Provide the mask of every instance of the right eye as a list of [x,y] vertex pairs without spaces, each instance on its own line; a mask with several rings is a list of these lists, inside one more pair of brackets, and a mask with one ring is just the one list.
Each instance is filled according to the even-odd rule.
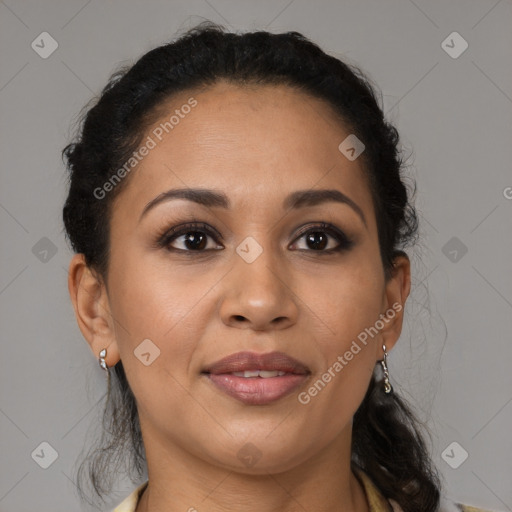
[[[208,247],[208,237],[217,243],[218,235],[207,225],[203,223],[189,223],[183,225],[177,226],[165,231],[162,235],[158,237],[158,245],[170,251],[183,252],[202,252],[221,249],[224,247],[213,244],[213,247]],[[176,242],[181,243],[186,248],[178,248],[171,245]]]

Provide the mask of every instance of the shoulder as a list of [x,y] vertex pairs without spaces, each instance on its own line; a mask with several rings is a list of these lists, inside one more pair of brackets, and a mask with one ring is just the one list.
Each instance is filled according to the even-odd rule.
[[[388,500],[384,497],[368,475],[360,468],[354,466],[354,473],[359,479],[363,487],[370,509],[369,507],[370,512],[388,512],[390,509],[390,505],[393,512],[403,512],[400,506],[394,500]],[[462,504],[446,499],[442,499],[440,503],[439,512],[494,512],[490,510]]]
[[[389,510],[389,505],[391,505],[393,512],[403,512],[397,503],[392,500],[387,501],[382,495],[366,473],[359,469],[355,472],[363,486],[368,501],[370,505],[370,512],[383,512]],[[147,486],[148,480],[139,486],[118,505],[112,512],[134,512],[138,503],[140,497]],[[489,510],[453,502],[445,499],[440,504],[439,512],[494,512]]]
[[459,503],[446,498],[442,498],[440,503],[439,512],[494,512],[488,509],[484,509],[468,505]]
[[467,505],[459,504],[457,502],[456,506],[460,508],[458,509],[462,512],[492,512],[491,510],[485,509],[475,507]]
[[135,489],[118,505],[110,512],[135,512],[140,497],[144,491],[148,483],[148,480],[139,486]]
[[[445,498],[441,500],[440,505],[438,511],[441,512],[493,512],[493,511],[459,503],[453,501]],[[393,510],[393,512],[402,512],[402,509],[392,500],[390,500]]]

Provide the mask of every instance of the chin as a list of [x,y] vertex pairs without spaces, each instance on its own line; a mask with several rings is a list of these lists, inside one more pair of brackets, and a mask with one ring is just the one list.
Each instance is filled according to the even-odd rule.
[[[307,450],[303,442],[299,444],[288,437],[288,443],[284,444],[282,439],[277,438],[271,441],[269,436],[266,439],[264,434],[259,436],[249,437],[244,441],[240,443],[236,443],[238,448],[233,451],[225,452],[216,459],[216,464],[228,470],[243,474],[252,475],[265,475],[269,473],[276,474],[291,470],[307,460],[313,450]],[[299,447],[302,449],[300,452],[296,449]],[[210,455],[215,458],[214,454]]]

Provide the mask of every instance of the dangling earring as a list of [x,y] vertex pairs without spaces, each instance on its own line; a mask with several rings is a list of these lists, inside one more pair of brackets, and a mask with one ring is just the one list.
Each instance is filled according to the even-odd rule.
[[99,361],[100,367],[106,371],[107,377],[107,383],[108,393],[110,393],[111,377],[109,370],[109,368],[105,360],[105,358],[107,354],[107,350],[105,348],[100,351],[99,356]]
[[393,392],[393,389],[390,383],[389,378],[389,373],[387,365],[387,353],[385,343],[383,346],[384,355],[383,360],[380,360],[384,375],[384,393],[389,394]]
[[107,350],[106,349],[102,349],[99,354],[99,363],[101,367],[102,368],[108,372],[109,367],[108,366],[106,363],[105,358],[107,354]]

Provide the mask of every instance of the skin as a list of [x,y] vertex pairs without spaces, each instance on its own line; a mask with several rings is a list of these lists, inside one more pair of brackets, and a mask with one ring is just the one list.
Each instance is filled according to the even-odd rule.
[[[121,359],[137,402],[148,465],[149,485],[138,504],[137,511],[236,510],[250,511],[368,511],[363,489],[349,467],[352,419],[365,394],[375,365],[383,358],[383,343],[390,352],[401,333],[404,309],[400,310],[306,406],[297,401],[298,393],[306,390],[346,351],[361,332],[397,303],[404,306],[410,290],[410,262],[406,255],[396,257],[393,277],[386,282],[379,250],[375,213],[361,158],[350,162],[337,148],[349,133],[325,103],[285,86],[244,87],[221,82],[212,87],[175,96],[163,106],[166,113],[146,134],[193,96],[199,103],[139,164],[115,202],[111,223],[111,250],[107,282],[103,282],[87,267],[81,254],[73,256],[69,270],[69,289],[78,324],[96,357],[106,347],[109,367]],[[264,354],[278,349],[305,363],[312,372],[306,384],[293,393],[265,406],[246,405],[217,390],[200,373],[205,365],[242,349]],[[170,246],[189,251],[183,254],[154,246],[159,230],[194,220],[218,229],[223,240],[209,238],[204,254],[189,248],[181,235]],[[232,208],[205,207],[184,199],[161,203],[139,220],[145,205],[165,190],[199,186],[225,192]],[[329,221],[356,242],[350,249],[327,255],[297,236],[300,227]],[[337,189],[352,199],[363,211],[367,225],[348,204],[328,202],[295,210],[283,210],[283,198],[298,189]],[[249,265],[235,249],[249,235],[264,249],[258,258]],[[151,339],[161,354],[147,367],[133,353],[144,339]],[[262,458],[249,468],[236,455],[247,442],[258,448]],[[339,245],[331,235],[327,249]]]

